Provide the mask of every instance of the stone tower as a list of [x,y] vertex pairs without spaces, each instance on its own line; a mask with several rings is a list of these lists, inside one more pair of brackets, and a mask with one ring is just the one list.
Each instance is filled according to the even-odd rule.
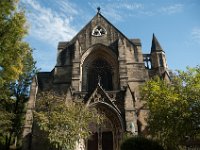
[[33,80],[26,118],[23,136],[24,136],[24,149],[38,149],[37,139],[34,134],[32,111],[35,109],[36,97],[37,93],[47,90],[61,91],[69,94],[70,98],[75,100],[84,99],[85,103],[102,111],[106,115],[105,127],[91,128],[93,140],[89,140],[85,139],[85,149],[88,150],[119,150],[120,142],[125,132],[129,132],[136,135],[139,134],[145,134],[145,130],[146,124],[145,119],[147,115],[147,109],[143,106],[144,102],[140,97],[139,86],[149,79],[156,75],[165,78],[169,78],[165,54],[154,34],[153,35],[151,50],[150,54],[143,54],[142,52],[140,39],[129,39],[115,27],[98,11],[98,12],[91,20],[72,40],[65,42],[59,42],[57,53],[57,63],[51,72],[40,72]]

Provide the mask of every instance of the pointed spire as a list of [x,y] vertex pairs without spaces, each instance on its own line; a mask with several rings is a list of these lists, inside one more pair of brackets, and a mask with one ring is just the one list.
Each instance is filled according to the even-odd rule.
[[151,47],[151,53],[154,52],[159,51],[163,51],[162,46],[161,48],[160,44],[157,39],[155,35],[154,34],[153,32],[152,44]]

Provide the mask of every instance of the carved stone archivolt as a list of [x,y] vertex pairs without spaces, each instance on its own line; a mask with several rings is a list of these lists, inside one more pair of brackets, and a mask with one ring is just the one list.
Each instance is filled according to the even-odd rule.
[[[97,108],[99,114],[104,116],[104,119],[102,124],[95,124],[91,125],[91,129],[92,133],[97,134],[96,143],[98,143],[98,149],[101,150],[105,147],[105,139],[107,139],[105,136],[109,134],[110,134],[109,138],[111,138],[109,144],[110,145],[112,145],[112,150],[119,150],[120,148],[120,142],[122,138],[124,130],[123,129],[121,120],[119,114],[118,114],[114,111],[108,107],[103,103],[99,102],[92,106]],[[86,145],[87,149],[91,149],[90,145],[88,144],[89,140]]]
[[[111,99],[110,97],[108,96],[112,94],[107,94],[102,88],[99,84],[91,95],[87,102],[86,106],[91,107],[95,107],[97,110],[99,115],[103,115],[105,119],[104,120],[102,124],[98,125],[95,124],[91,125],[91,131],[94,133],[94,137],[96,134],[96,143],[98,143],[98,149],[100,149],[100,150],[105,146],[105,142],[102,141],[104,136],[105,140],[106,139],[105,136],[110,136],[109,138],[111,139],[110,144],[112,144],[112,148],[111,149],[115,150],[119,150],[119,144],[122,137],[122,133],[124,132],[123,121],[120,110],[117,107],[114,103],[115,100],[113,100],[114,96],[114,94]],[[91,141],[88,141],[90,143],[87,145],[89,150],[91,149]]]

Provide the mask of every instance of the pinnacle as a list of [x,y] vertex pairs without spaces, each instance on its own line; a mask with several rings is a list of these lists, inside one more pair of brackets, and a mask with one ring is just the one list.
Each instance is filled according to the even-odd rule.
[[159,51],[163,51],[162,46],[161,48],[160,44],[157,39],[155,35],[154,34],[153,32],[152,44],[151,47],[151,53],[154,52]]

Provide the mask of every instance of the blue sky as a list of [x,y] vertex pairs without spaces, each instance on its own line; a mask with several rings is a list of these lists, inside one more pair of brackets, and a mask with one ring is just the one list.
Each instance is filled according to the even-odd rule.
[[166,52],[167,62],[170,69],[174,70],[178,69],[185,70],[186,66],[194,67],[200,64],[200,0],[114,0],[38,0],[20,0],[27,10],[27,15],[28,23],[30,28],[29,33],[25,40],[29,42],[32,48],[34,48],[34,57],[37,62],[37,67],[42,69],[40,71],[51,71],[55,65],[57,53],[57,45],[59,41],[69,41],[88,23],[97,12],[96,7],[101,6],[101,14],[105,17],[116,27],[129,38],[140,38],[142,43],[142,49],[143,53],[150,53],[152,34],[155,34],[165,52]]

